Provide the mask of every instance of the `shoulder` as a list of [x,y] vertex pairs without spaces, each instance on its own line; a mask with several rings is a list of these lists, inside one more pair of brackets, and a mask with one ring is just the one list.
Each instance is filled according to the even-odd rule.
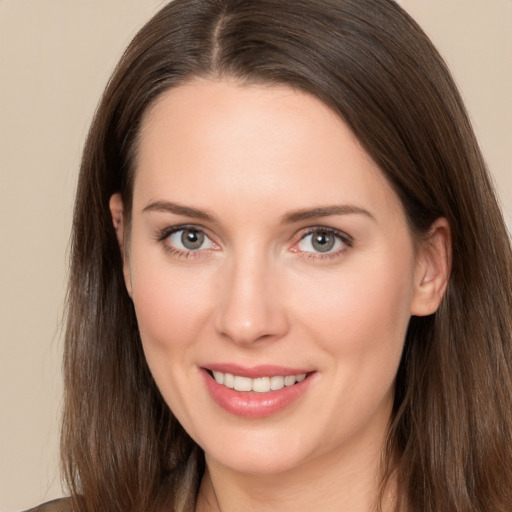
[[35,507],[24,512],[72,512],[71,503],[71,498],[60,498],[62,499],[57,499],[40,505]]

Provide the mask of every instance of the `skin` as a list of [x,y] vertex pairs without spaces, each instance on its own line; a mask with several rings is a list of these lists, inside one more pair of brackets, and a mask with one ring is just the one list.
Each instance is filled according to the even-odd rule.
[[[166,402],[188,433],[205,450],[207,466],[196,511],[240,511],[280,511],[316,510],[321,502],[323,511],[370,511],[377,496],[380,456],[393,401],[394,383],[410,315],[430,315],[439,306],[449,273],[449,228],[444,218],[436,221],[424,242],[415,241],[409,230],[402,205],[376,165],[364,151],[344,122],[314,97],[287,87],[241,85],[233,81],[194,81],[164,93],[144,118],[137,161],[129,241],[124,248],[125,223],[122,200],[116,193],[111,200],[112,217],[124,255],[126,285],[134,303],[147,362]],[[249,366],[268,364],[312,370],[311,382],[305,393],[283,410],[263,418],[243,418],[227,412],[211,399],[198,368],[213,362],[229,362]],[[198,250],[184,250],[179,233],[168,237],[168,230],[187,224],[207,234],[206,242]],[[335,229],[341,234],[332,250],[321,254],[311,242],[310,230]],[[161,211],[154,203],[171,202],[208,213],[208,219],[189,212]],[[347,211],[300,218],[291,213],[334,206],[350,207]]]

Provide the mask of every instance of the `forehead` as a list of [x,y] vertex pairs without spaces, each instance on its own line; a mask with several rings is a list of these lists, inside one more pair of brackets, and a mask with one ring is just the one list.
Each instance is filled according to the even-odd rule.
[[174,88],[161,95],[144,118],[139,143],[136,169],[134,199],[156,200],[155,195],[165,194],[181,201],[216,201],[207,194],[247,203],[273,198],[285,207],[288,202],[301,203],[304,208],[316,203],[347,203],[356,199],[367,202],[385,201],[400,209],[399,203],[381,172],[340,117],[314,96],[285,86],[243,85],[228,81],[196,81]]

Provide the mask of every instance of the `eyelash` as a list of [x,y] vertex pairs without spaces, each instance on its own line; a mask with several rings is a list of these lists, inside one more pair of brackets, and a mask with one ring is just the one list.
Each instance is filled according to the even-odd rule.
[[[300,234],[298,239],[293,245],[290,251],[298,254],[302,257],[309,260],[326,260],[338,257],[352,247],[354,242],[353,238],[347,234],[336,229],[323,226],[315,226],[308,229]],[[201,233],[214,245],[218,247],[216,243],[211,239],[202,227],[195,225],[180,225],[164,229],[158,232],[155,238],[157,242],[162,243],[164,250],[178,258],[194,258],[203,256],[206,249],[190,250],[181,250],[172,245],[168,241],[169,237],[176,233],[187,230],[194,231]],[[313,251],[302,251],[296,247],[309,236],[316,233],[330,235],[336,238],[343,246],[334,252],[328,252],[324,253]]]
[[202,233],[213,244],[217,247],[217,245],[207,234],[204,229],[199,226],[193,225],[180,225],[169,228],[167,228],[157,233],[156,237],[156,241],[162,243],[164,250],[178,258],[186,258],[186,259],[204,256],[204,250],[182,250],[170,244],[168,240],[172,235],[181,231],[194,231],[198,233]]
[[[340,256],[353,246],[354,242],[353,238],[347,234],[336,229],[323,226],[317,226],[306,229],[306,231],[301,233],[299,238],[290,251],[298,253],[302,257],[309,260],[318,260],[323,261],[336,258]],[[324,253],[312,251],[302,251],[295,248],[309,236],[314,234],[324,234],[333,236],[342,244],[341,248],[333,252],[328,252]]]

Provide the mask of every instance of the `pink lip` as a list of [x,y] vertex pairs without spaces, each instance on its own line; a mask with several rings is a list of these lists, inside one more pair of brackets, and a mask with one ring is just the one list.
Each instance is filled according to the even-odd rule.
[[222,372],[249,378],[253,378],[264,377],[297,375],[309,373],[311,370],[300,368],[292,368],[273,365],[261,365],[250,367],[245,367],[240,365],[229,363],[213,363],[211,364],[205,364],[204,367],[209,370]]
[[[210,395],[214,401],[226,411],[237,416],[248,418],[261,418],[272,415],[286,408],[304,394],[314,380],[314,374],[309,374],[305,380],[288,387],[266,393],[248,392],[240,392],[217,383],[206,369],[201,368],[201,372]],[[284,373],[275,372],[276,367],[259,367],[251,369],[251,372],[242,372],[238,369],[233,372],[226,370],[217,370],[236,375],[249,377],[248,373],[255,375],[252,379],[261,376],[288,375],[296,375],[302,373],[288,370]],[[270,373],[262,372],[261,368],[272,369]],[[219,366],[214,365],[216,371]],[[234,365],[229,365],[232,370]]]

